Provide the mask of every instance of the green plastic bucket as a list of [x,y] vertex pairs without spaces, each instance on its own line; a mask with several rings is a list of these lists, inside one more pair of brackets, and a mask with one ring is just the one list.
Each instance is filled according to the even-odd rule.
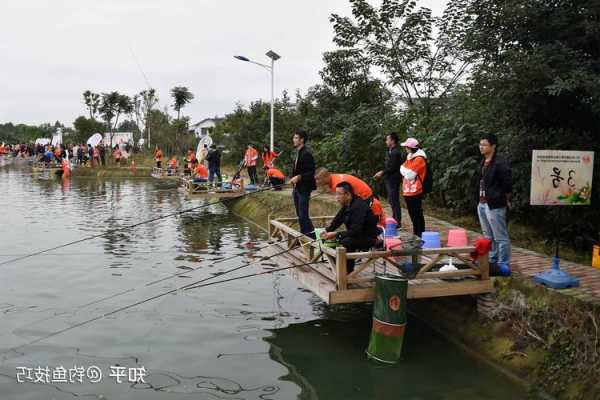
[[366,351],[368,357],[381,362],[388,363],[395,363],[400,359],[403,343],[407,320],[407,297],[408,281],[400,277],[380,275],[375,277],[375,298],[373,312],[373,322],[369,345]]

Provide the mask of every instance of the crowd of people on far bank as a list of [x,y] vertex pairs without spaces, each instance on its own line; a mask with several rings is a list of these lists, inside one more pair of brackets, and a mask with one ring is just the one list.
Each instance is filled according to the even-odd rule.
[[40,144],[16,144],[12,145],[4,144],[0,144],[0,155],[10,155],[16,158],[28,158],[33,157],[38,163],[48,166],[61,165],[64,159],[73,165],[94,167],[107,165],[113,160],[115,165],[119,166],[123,165],[127,165],[129,156],[132,150],[130,144],[116,144],[111,147],[101,143],[95,146],[83,144],[55,145],[48,144],[44,145]]
[[[311,192],[319,186],[325,186],[333,193],[341,208],[332,222],[321,235],[321,239],[337,241],[350,252],[368,250],[377,244],[385,216],[379,200],[366,182],[352,175],[332,173],[325,168],[316,168],[314,159],[306,144],[309,136],[303,129],[294,131],[293,144],[297,151],[291,168],[292,176],[289,181],[293,186],[292,194],[301,232],[315,240],[315,229],[309,215]],[[422,202],[433,187],[433,176],[426,153],[416,138],[409,138],[400,143],[398,134],[391,132],[386,135],[385,142],[387,148],[385,162],[380,170],[372,178],[383,181],[394,219],[400,227],[403,220],[399,196],[403,197],[413,228],[413,234],[420,237],[426,228]],[[508,233],[506,215],[511,206],[512,183],[510,166],[497,154],[498,140],[495,134],[487,134],[480,137],[479,148],[482,158],[477,171],[478,189],[473,195],[478,199],[477,211],[484,236],[492,241],[489,259],[493,269],[500,264],[511,264],[511,245]],[[348,272],[352,271],[355,265],[349,259]],[[337,231],[343,224],[347,230]]]

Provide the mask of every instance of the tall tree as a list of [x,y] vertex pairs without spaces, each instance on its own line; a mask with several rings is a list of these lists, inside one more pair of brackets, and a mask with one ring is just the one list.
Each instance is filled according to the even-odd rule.
[[380,7],[373,6],[366,0],[351,0],[353,18],[332,14],[330,18],[334,29],[334,41],[341,49],[354,49],[360,51],[362,58],[381,70],[387,78],[387,83],[399,92],[409,107],[416,107],[422,113],[425,127],[427,126],[432,113],[432,107],[435,99],[446,96],[466,73],[471,62],[470,53],[462,51],[460,44],[464,41],[470,15],[463,13],[467,6],[467,0],[450,0],[442,16],[434,17],[430,9],[417,6],[417,0],[382,0]]
[[171,95],[173,99],[174,103],[173,102],[173,107],[177,112],[177,119],[180,119],[181,110],[186,104],[190,103],[193,98],[194,100],[194,96],[187,87],[178,86],[171,89]]
[[[102,94],[102,102],[99,108],[99,110],[109,130],[110,142],[112,148],[112,141],[114,134],[120,115],[128,113],[131,113],[133,108],[129,96],[120,93],[116,91]],[[114,117],[114,123],[112,122]]]
[[91,92],[90,90],[86,90],[83,94],[85,104],[89,111],[90,119],[95,119],[101,102],[101,97],[99,94]]
[[142,91],[133,97],[133,105],[137,123],[141,131],[145,131],[145,135],[148,147],[150,147],[150,138],[151,132],[149,118],[151,112],[158,102],[158,98],[155,89],[152,88]]

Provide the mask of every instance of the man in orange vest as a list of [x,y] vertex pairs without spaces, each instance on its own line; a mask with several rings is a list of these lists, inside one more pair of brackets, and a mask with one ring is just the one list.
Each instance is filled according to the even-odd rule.
[[251,181],[251,184],[256,185],[257,181],[257,175],[256,168],[258,156],[258,152],[257,151],[252,144],[248,144],[247,149],[245,153],[244,160],[244,165],[247,169],[249,177]]
[[163,155],[162,150],[158,147],[160,146],[156,146],[155,149],[154,153],[154,157],[156,162],[156,167],[158,168],[162,168],[162,159]]
[[282,185],[284,184],[285,180],[285,176],[282,171],[273,167],[271,168],[270,168],[266,171],[266,175],[268,179],[271,186],[274,187],[274,190],[279,191],[282,189]]
[[169,160],[167,166],[168,164],[167,171],[168,175],[173,175],[177,170],[177,160],[175,155],[174,154],[170,160]]
[[206,167],[205,167],[203,163],[198,163],[196,167],[194,172],[195,172],[194,182],[207,182],[208,180],[208,171]]
[[184,170],[184,174],[188,174],[192,175],[198,163],[198,161],[195,154],[192,149],[189,149],[185,160],[186,162]]
[[327,186],[328,191],[331,193],[336,193],[336,187],[342,182],[346,182],[350,184],[353,190],[354,195],[366,201],[370,206],[372,212],[377,217],[379,225],[385,225],[385,215],[383,208],[379,199],[375,198],[372,190],[368,184],[355,176],[348,174],[337,174],[331,173],[325,168],[318,168],[315,174],[315,179],[318,186]]

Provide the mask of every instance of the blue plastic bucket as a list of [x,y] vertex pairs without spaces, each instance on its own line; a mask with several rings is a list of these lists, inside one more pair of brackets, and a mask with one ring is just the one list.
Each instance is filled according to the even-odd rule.
[[425,248],[441,248],[440,233],[438,232],[423,232],[422,235],[422,239],[424,243],[422,247]]

